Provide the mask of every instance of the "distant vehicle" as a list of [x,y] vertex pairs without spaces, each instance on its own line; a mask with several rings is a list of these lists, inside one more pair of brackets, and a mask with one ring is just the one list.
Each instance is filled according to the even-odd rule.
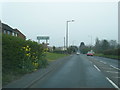
[[89,51],[86,55],[89,56],[93,56],[93,53]]
[[79,55],[81,53],[77,52],[76,54]]

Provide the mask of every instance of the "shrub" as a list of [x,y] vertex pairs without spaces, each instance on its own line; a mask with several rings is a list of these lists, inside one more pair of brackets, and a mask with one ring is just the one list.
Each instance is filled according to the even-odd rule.
[[120,49],[111,49],[103,51],[103,54],[106,55],[118,55],[119,53],[117,52],[120,52]]
[[8,35],[3,35],[2,38],[2,68],[3,74],[9,74],[11,71],[13,74],[26,73],[31,72],[47,65],[47,60],[45,60],[45,56],[44,49],[46,49],[42,46],[44,45],[39,44],[36,42],[28,40],[24,40],[20,38]]

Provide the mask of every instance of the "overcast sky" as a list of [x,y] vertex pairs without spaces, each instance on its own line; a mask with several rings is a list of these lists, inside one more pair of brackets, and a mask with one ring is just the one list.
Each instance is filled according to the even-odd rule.
[[91,44],[91,36],[92,38],[92,44],[96,43],[94,42],[97,36],[100,40],[104,39],[111,40],[118,40],[118,3],[116,2],[15,2],[8,2],[4,3],[2,3],[2,15],[1,20],[2,22],[7,24],[13,28],[15,28],[19,29],[22,33],[26,35],[27,39],[31,39],[35,41],[37,36],[43,36],[45,35],[50,36],[50,42],[49,40],[50,46],[56,45],[54,46],[63,46],[64,44],[64,38],[66,34],[66,21],[69,20],[75,20],[75,22],[70,22],[69,25],[69,45],[74,45],[72,44],[79,46],[80,42],[82,42],[83,41],[86,45]]

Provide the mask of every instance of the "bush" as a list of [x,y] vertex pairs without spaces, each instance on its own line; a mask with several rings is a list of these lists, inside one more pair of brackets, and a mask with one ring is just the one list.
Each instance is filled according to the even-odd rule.
[[[31,72],[47,65],[47,60],[45,60],[45,50],[44,46],[39,44],[36,42],[28,40],[24,40],[20,38],[8,35],[3,35],[2,38],[2,69],[3,75],[11,73],[17,75],[15,74],[26,73]],[[3,78],[4,80],[4,75]]]
[[120,49],[111,49],[103,51],[103,54],[106,55],[118,55],[120,51]]

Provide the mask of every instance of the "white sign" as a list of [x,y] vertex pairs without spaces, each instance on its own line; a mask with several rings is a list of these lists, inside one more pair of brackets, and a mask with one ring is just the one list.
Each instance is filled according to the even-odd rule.
[[49,36],[37,36],[37,39],[40,40],[49,40]]

